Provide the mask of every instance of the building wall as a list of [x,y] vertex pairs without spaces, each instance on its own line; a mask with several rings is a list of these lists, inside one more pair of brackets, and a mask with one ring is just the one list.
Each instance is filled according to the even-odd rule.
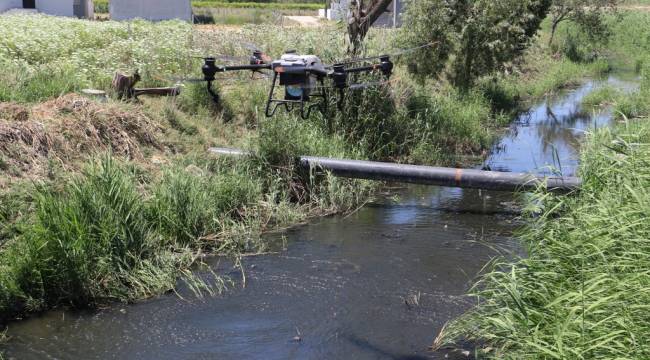
[[22,0],[0,0],[0,12],[3,12],[10,9],[15,8],[22,8]]
[[[73,4],[74,0],[36,0],[36,7],[38,11],[47,14],[51,15],[64,16],[74,16],[74,9]],[[21,2],[21,8],[22,6],[22,0]]]
[[73,11],[75,16],[81,18],[94,18],[94,4],[93,0],[73,0]]
[[[401,20],[401,14],[403,10],[403,1],[399,0],[393,0],[393,2],[389,5],[388,10],[389,12],[384,13],[375,23],[374,26],[383,27],[400,27],[402,23]],[[394,12],[395,6],[397,10],[396,17]]]
[[138,18],[155,21],[174,19],[179,19],[188,21],[192,21],[192,12],[190,0],[110,0],[110,7],[111,20],[128,20]]

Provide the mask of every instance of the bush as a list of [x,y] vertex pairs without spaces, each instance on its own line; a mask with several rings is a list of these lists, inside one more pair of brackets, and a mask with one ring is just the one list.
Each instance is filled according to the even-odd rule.
[[422,77],[436,77],[447,68],[451,80],[460,88],[466,90],[470,88],[478,78],[503,69],[524,53],[546,15],[551,3],[545,0],[509,0],[475,1],[459,3],[437,0],[418,0],[409,2],[404,15],[404,25],[401,30],[399,39],[402,46],[415,47],[428,43],[432,46],[405,56],[408,62],[418,65],[412,68],[413,72]]

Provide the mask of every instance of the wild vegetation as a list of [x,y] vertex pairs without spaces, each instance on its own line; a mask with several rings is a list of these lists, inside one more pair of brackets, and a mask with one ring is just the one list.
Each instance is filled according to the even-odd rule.
[[[307,15],[312,16],[316,15],[318,10],[325,7],[324,3],[306,1],[294,2],[270,2],[250,1],[246,2],[224,1],[200,1],[194,0],[191,2],[193,10],[194,21],[199,24],[216,24],[231,25],[254,24],[283,24],[283,16],[288,15]],[[109,0],[94,0],[95,13],[99,19],[105,19],[109,11]]]
[[[89,86],[109,91],[113,72],[140,70],[143,85],[169,85],[174,79],[200,76],[200,55],[250,55],[251,47],[260,46],[273,57],[291,47],[302,53],[315,53],[328,63],[346,58],[345,34],[335,25],[302,30],[299,37],[293,29],[270,25],[235,28],[195,28],[183,22],[95,22],[40,16],[1,16],[0,62],[5,70],[0,75],[0,187],[0,313],[5,320],[17,314],[61,305],[90,306],[113,300],[129,301],[173,289],[177,278],[182,277],[200,293],[221,288],[224,282],[216,277],[209,284],[194,278],[190,271],[204,252],[235,255],[265,248],[258,235],[262,231],[299,222],[310,216],[352,210],[369,197],[375,184],[333,178],[326,174],[305,174],[293,168],[296,155],[314,155],[424,163],[457,164],[459,154],[481,156],[523,99],[553,91],[590,74],[609,70],[605,60],[582,63],[548,57],[539,45],[533,45],[523,56],[533,61],[513,62],[511,67],[494,67],[475,75],[471,85],[459,90],[451,77],[417,79],[408,74],[408,58],[401,58],[390,86],[349,93],[345,111],[318,115],[305,122],[293,114],[264,119],[261,115],[268,84],[263,80],[250,80],[250,74],[226,75],[217,82],[225,102],[219,108],[212,104],[202,84],[188,84],[177,99],[143,99],[138,103],[94,102],[73,93]],[[371,29],[364,45],[367,54],[397,52],[404,47],[392,30]],[[209,146],[235,146],[252,150],[253,157],[236,162],[207,156]]]
[[[433,346],[440,347],[460,340],[474,344],[476,358],[505,359],[647,359],[650,353],[649,336],[647,263],[650,252],[648,245],[648,172],[646,164],[649,157],[650,133],[650,68],[646,62],[649,28],[640,26],[650,20],[650,14],[628,12],[604,19],[614,39],[606,47],[596,46],[590,41],[576,43],[583,50],[624,54],[626,59],[621,62],[638,71],[642,77],[640,90],[629,95],[606,87],[585,98],[585,105],[610,106],[621,122],[616,128],[597,130],[589,135],[583,150],[580,174],[584,182],[583,189],[570,197],[556,196],[541,191],[530,202],[528,224],[520,234],[527,256],[517,261],[498,259],[489,265],[472,292],[477,302],[477,307],[445,328]],[[582,36],[580,26],[568,24],[558,30],[558,42],[574,44]]]
[[424,43],[432,43],[431,47],[410,55],[412,63],[417,64],[410,69],[421,76],[437,76],[444,70],[448,70],[446,74],[458,88],[468,89],[478,77],[501,71],[519,57],[531,43],[547,13],[550,5],[548,1],[481,1],[462,3],[449,3],[437,0],[425,0],[412,3],[407,9],[400,39],[401,43],[412,46]]

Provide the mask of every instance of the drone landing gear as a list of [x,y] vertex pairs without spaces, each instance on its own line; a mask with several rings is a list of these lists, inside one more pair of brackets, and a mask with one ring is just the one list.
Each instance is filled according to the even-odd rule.
[[213,84],[213,81],[207,81],[207,90],[208,92],[215,104],[219,104],[220,102],[220,97],[218,93],[219,92],[214,91],[212,84]]
[[[275,90],[278,78],[278,73],[275,71],[265,110],[265,115],[270,118],[274,116],[279,107],[283,106],[287,112],[292,112],[297,106],[298,108],[302,119],[307,120],[314,109],[318,109],[321,113],[326,114],[328,107],[328,99],[324,81],[324,79],[318,79],[318,92],[313,94],[305,95],[306,92],[313,89],[309,88],[301,87],[301,93],[300,97],[294,100],[292,99],[278,99],[274,98]],[[311,98],[320,98],[320,101],[313,103]]]

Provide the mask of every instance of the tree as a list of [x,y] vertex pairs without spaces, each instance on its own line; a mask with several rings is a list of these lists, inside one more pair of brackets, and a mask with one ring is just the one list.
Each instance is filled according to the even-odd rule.
[[392,2],[392,0],[351,0],[350,5],[350,15],[348,21],[348,33],[350,41],[350,45],[348,52],[354,55],[358,54],[361,45],[370,28],[383,13],[387,11],[388,7]]
[[603,15],[606,10],[615,10],[621,0],[553,0],[550,11],[551,25],[551,35],[549,41],[549,46],[552,45],[559,25],[563,22],[571,20],[587,30],[586,33],[591,35],[594,38],[601,38],[606,36],[606,30],[603,20]]
[[423,76],[438,76],[443,70],[448,69],[450,78],[456,86],[462,89],[468,89],[476,78],[494,71],[501,70],[523,53],[537,32],[542,21],[547,15],[552,0],[410,0],[406,6],[406,12],[403,16],[403,25],[399,38],[401,46],[410,47],[429,43],[433,45],[426,50],[414,52],[408,56],[408,61],[417,66],[410,66],[412,71]]

